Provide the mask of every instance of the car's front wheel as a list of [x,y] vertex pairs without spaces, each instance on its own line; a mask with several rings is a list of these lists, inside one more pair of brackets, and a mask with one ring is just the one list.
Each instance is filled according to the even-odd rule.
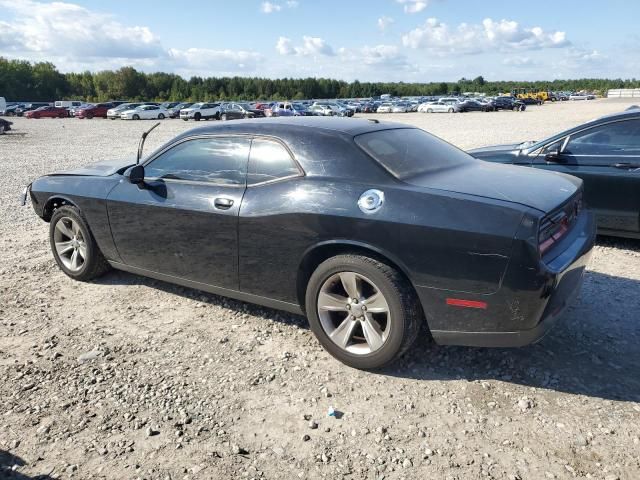
[[305,306],[312,330],[320,342],[331,355],[351,367],[362,369],[372,369],[381,367],[400,357],[412,344],[417,336],[423,314],[412,287],[400,272],[388,265],[372,258],[358,255],[339,255],[322,262],[312,275],[307,286]]
[[111,268],[99,249],[84,219],[77,208],[72,206],[63,206],[54,211],[50,223],[50,243],[54,258],[63,272],[74,280],[88,281],[101,275]]
[[134,114],[132,118],[134,120],[140,120],[140,116],[138,114]]
[[163,120],[165,117],[165,115],[161,113],[160,113],[157,118],[160,120]]

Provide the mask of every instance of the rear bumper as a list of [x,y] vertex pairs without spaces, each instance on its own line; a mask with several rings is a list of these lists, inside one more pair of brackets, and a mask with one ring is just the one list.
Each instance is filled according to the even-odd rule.
[[[468,321],[465,329],[431,329],[432,335],[437,344],[485,347],[518,347],[537,342],[555,325],[579,294],[595,240],[595,221],[591,212],[583,212],[569,245],[564,245],[562,251],[549,261],[541,262],[539,275],[545,278],[544,286],[539,290],[523,288],[520,292],[504,286],[500,291],[492,295],[474,297],[474,300],[482,299],[488,303],[487,310],[468,312],[458,308],[457,315],[467,315]],[[484,320],[491,317],[504,329],[497,331],[473,329],[473,325],[482,325]],[[522,328],[523,325],[535,325],[531,328]],[[450,291],[442,294],[448,296]]]

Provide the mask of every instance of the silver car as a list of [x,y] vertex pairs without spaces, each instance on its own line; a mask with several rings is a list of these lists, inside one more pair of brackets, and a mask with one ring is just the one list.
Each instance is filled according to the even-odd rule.
[[431,102],[424,104],[420,105],[418,111],[426,113],[453,113],[459,111],[459,104],[453,103],[446,103],[442,101],[435,102]]

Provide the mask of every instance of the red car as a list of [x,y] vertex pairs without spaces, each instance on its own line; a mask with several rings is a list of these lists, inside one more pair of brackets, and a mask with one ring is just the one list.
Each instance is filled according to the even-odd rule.
[[107,118],[107,111],[115,106],[111,103],[98,103],[76,110],[75,115],[78,118],[85,118],[90,119],[96,117]]
[[35,119],[44,118],[64,118],[68,117],[68,111],[64,108],[59,108],[51,106],[44,106],[27,112],[23,115],[27,118],[37,118]]

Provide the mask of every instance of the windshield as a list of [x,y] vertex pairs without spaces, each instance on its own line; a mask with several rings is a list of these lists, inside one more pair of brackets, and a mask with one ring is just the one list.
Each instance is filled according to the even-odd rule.
[[383,130],[359,135],[355,137],[356,144],[377,161],[397,179],[402,180],[443,169],[464,165],[474,161],[468,154],[448,143],[422,130],[411,128],[401,128],[399,129]]

